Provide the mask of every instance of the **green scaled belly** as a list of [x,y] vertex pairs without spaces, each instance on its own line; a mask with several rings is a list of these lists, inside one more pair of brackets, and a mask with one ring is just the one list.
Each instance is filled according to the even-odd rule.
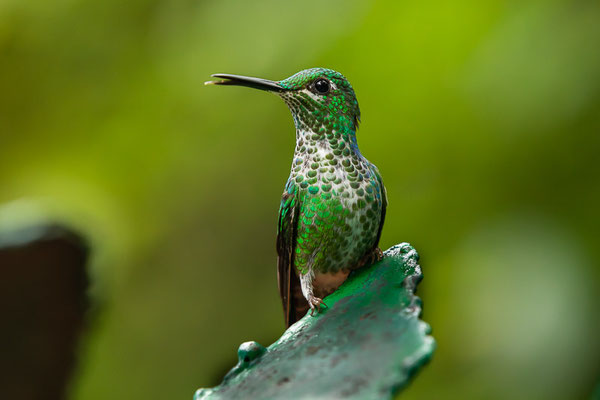
[[368,174],[360,181],[335,179],[340,174],[330,174],[331,180],[327,179],[327,175],[310,185],[306,182],[298,182],[298,196],[300,200],[300,209],[298,221],[296,251],[294,264],[300,274],[306,274],[311,267],[314,272],[325,273],[334,273],[343,269],[352,269],[375,244],[381,217],[381,191],[378,183],[373,174]]

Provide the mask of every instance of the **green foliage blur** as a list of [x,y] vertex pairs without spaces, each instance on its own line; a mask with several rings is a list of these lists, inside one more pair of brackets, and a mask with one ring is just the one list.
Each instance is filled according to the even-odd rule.
[[424,319],[432,325],[438,348],[433,360],[402,395],[404,399],[550,399],[589,398],[600,375],[599,267],[600,177],[600,3],[596,1],[335,1],[319,2],[160,0],[3,0],[0,4],[0,204],[0,228],[43,219],[60,220],[81,230],[92,241],[95,312],[91,331],[81,345],[79,367],[70,389],[71,399],[191,399],[196,388],[215,385],[235,362],[237,345],[251,339],[267,345],[283,332],[283,317],[275,279],[275,236],[279,199],[289,172],[295,133],[289,112],[278,97],[249,89],[202,86],[212,73],[231,73],[279,80],[307,67],[322,66],[339,70],[352,82],[360,102],[363,122],[357,136],[363,154],[379,167],[388,190],[389,204],[381,248],[407,240],[419,250],[425,277],[418,290],[424,302]]

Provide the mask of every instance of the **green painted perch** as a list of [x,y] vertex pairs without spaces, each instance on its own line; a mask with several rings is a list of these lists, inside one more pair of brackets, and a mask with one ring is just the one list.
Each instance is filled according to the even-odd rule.
[[416,250],[406,242],[388,249],[382,261],[353,273],[339,289],[324,300],[329,308],[314,316],[307,315],[288,329],[277,341],[267,348],[255,342],[245,342],[238,349],[239,362],[225,377],[219,386],[208,389],[199,389],[193,399],[263,399],[318,398],[389,399],[402,389],[422,366],[428,362],[435,348],[429,325],[419,319],[421,312],[421,301],[415,294],[416,287],[422,278]]

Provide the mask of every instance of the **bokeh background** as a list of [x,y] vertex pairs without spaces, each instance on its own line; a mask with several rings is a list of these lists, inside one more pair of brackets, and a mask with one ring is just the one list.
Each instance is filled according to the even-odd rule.
[[222,72],[281,79],[307,67],[322,66],[340,70],[352,82],[361,106],[363,122],[357,136],[362,152],[379,167],[388,190],[389,207],[381,244],[383,248],[407,240],[419,250],[425,277],[418,290],[424,302],[424,319],[432,325],[438,348],[433,360],[402,395],[403,399],[590,399],[600,375],[600,255],[598,225],[600,221],[600,2],[594,1],[353,1],[113,0],[2,0],[0,10],[0,229],[46,220],[60,221],[82,232],[91,241],[94,310],[90,328],[79,347],[79,364],[69,387],[70,399],[191,399],[196,388],[215,385],[235,362],[237,345],[251,339],[268,345],[282,333],[283,319],[275,279],[275,234],[279,199],[287,177],[294,144],[294,129],[288,109],[276,96],[243,88],[204,87],[211,73]]

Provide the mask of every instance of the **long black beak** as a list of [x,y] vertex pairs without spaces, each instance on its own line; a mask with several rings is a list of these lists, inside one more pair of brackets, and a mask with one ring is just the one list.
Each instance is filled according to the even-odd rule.
[[213,74],[212,77],[224,79],[220,81],[211,81],[205,82],[205,85],[220,85],[243,86],[267,91],[276,92],[280,92],[286,90],[280,86],[276,82],[264,79],[251,77],[227,74]]

